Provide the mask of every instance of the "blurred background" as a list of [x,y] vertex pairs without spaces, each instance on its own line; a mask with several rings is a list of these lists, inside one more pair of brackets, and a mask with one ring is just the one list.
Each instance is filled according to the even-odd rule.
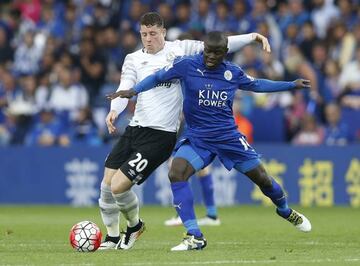
[[[142,47],[139,36],[139,20],[142,14],[149,11],[158,11],[165,20],[168,40],[183,39],[202,39],[207,32],[214,30],[223,31],[230,35],[257,32],[269,38],[272,49],[272,54],[263,53],[259,44],[246,46],[237,53],[229,55],[228,59],[238,64],[251,76],[276,80],[293,80],[300,77],[311,80],[312,90],[269,94],[238,93],[234,106],[234,113],[240,129],[244,132],[251,143],[271,161],[279,146],[285,149],[276,159],[285,165],[284,175],[298,157],[293,174],[299,175],[301,167],[309,164],[324,177],[324,171],[316,164],[324,160],[342,167],[331,172],[330,186],[334,177],[339,179],[345,190],[339,203],[350,203],[345,184],[344,177],[351,170],[350,178],[355,186],[356,196],[360,207],[360,165],[359,161],[360,121],[360,3],[356,0],[299,0],[285,1],[263,0],[194,0],[190,1],[156,0],[62,0],[1,0],[0,8],[0,202],[69,202],[69,196],[64,192],[69,184],[83,184],[74,177],[74,171],[84,178],[93,175],[92,203],[97,197],[98,180],[102,177],[103,161],[111,146],[123,132],[132,115],[135,103],[131,101],[126,110],[120,116],[117,123],[118,133],[112,137],[106,132],[105,117],[109,109],[109,103],[104,96],[117,89],[121,76],[121,67],[126,55]],[[58,185],[63,188],[61,200],[53,198],[54,193],[50,192],[46,199],[37,194],[33,200],[16,200],[11,198],[8,182],[17,182],[18,189],[23,186],[23,193],[29,193],[28,186],[35,185],[29,177],[41,179],[45,186],[49,186],[49,180],[68,180]],[[300,181],[294,183],[296,191],[293,201],[300,202]],[[169,198],[168,191],[160,197]],[[166,181],[166,169],[161,174]],[[294,160],[289,158],[289,154],[294,154]],[[230,204],[239,201],[235,198]],[[304,163],[304,158],[311,160]]]

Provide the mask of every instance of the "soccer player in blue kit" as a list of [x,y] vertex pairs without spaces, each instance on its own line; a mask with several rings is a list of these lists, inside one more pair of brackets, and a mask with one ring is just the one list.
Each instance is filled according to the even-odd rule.
[[205,37],[203,54],[181,57],[176,59],[173,64],[149,76],[139,83],[132,89],[119,91],[109,96],[110,100],[117,97],[128,98],[150,89],[158,83],[165,81],[182,82],[184,98],[183,106],[185,119],[188,126],[184,135],[177,146],[169,174],[173,196],[173,202],[176,210],[187,230],[187,234],[180,244],[172,248],[171,251],[197,250],[206,248],[207,242],[196,221],[193,203],[193,195],[188,180],[191,175],[210,164],[216,156],[228,170],[234,168],[244,174],[257,185],[266,196],[270,198],[275,205],[277,214],[290,222],[300,231],[307,232],[311,231],[311,222],[303,215],[288,207],[287,200],[282,188],[272,177],[268,175],[256,151],[248,143],[245,137],[237,129],[233,116],[232,107],[235,91],[238,89],[256,92],[273,92],[305,88],[310,88],[310,81],[301,79],[290,82],[261,79],[255,79],[245,74],[240,67],[230,62],[224,61],[227,51],[227,38],[220,32],[211,32]]

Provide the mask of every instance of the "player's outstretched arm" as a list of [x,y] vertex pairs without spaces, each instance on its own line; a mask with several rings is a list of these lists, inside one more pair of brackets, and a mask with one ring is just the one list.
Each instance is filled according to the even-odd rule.
[[252,34],[254,41],[258,42],[258,43],[262,44],[262,49],[267,52],[270,53],[271,51],[270,43],[269,43],[268,39],[264,36],[258,33],[252,33]]
[[[271,49],[268,39],[264,36],[258,33],[248,33],[250,34],[245,34],[228,36],[228,49],[229,49],[228,53],[233,53],[238,51],[245,46],[254,42],[257,42],[261,44],[263,50],[270,53]],[[197,54],[202,52],[204,48],[204,44],[202,41],[190,40],[179,41],[180,46],[183,48],[185,55],[192,55]]]
[[238,35],[229,36],[228,39],[228,43],[229,53],[235,52],[240,50],[242,47],[255,41],[261,44],[263,50],[269,53],[271,52],[271,48],[268,39],[264,36],[258,33],[252,33],[248,34]]
[[109,100],[113,100],[118,97],[123,98],[130,98],[138,94],[138,93],[146,91],[151,89],[155,87],[158,83],[162,81],[160,77],[161,73],[166,70],[162,69],[147,77],[140,82],[135,85],[134,88],[132,88],[128,90],[120,90],[114,93],[108,95],[105,97]]
[[311,85],[310,80],[300,79],[298,79],[294,81],[296,85],[295,89],[310,89],[311,87]]
[[264,93],[273,92],[277,92],[290,90],[295,89],[308,89],[312,86],[310,86],[310,81],[308,80],[302,79],[298,79],[294,81],[290,82],[284,81],[275,81],[264,79],[256,79],[252,91],[257,92],[266,92]]

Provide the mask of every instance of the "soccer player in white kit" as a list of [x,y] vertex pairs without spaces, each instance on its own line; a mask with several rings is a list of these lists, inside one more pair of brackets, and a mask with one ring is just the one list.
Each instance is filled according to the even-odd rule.
[[[139,217],[139,203],[136,195],[130,188],[135,184],[140,184],[161,164],[169,158],[176,142],[176,135],[179,125],[179,117],[182,111],[182,99],[181,86],[178,79],[156,85],[155,89],[143,93],[138,96],[134,115],[124,134],[115,145],[106,159],[105,164],[104,176],[101,185],[99,203],[101,217],[107,229],[107,234],[99,249],[130,249],[145,229],[144,223]],[[121,81],[117,91],[134,87],[134,85],[161,68],[171,64],[176,56],[191,55],[202,52],[204,48],[203,42],[190,40],[167,42],[165,38],[166,32],[163,21],[160,15],[154,12],[149,12],[142,16],[140,22],[140,34],[144,48],[126,56],[122,69]],[[270,46],[267,39],[262,35],[255,33],[228,37],[228,46],[230,53],[238,50],[243,46],[254,41],[262,43],[263,49],[269,52]],[[106,122],[109,133],[114,133],[116,129],[114,123],[118,116],[127,106],[128,99],[116,98],[111,103],[111,108],[106,118]],[[120,238],[119,225],[119,215],[121,211],[127,221],[127,230]]]

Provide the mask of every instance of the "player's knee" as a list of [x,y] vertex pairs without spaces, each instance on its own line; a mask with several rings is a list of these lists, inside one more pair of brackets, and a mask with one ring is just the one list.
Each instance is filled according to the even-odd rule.
[[114,176],[117,171],[117,169],[112,169],[105,167],[104,174],[102,182],[103,182],[107,185],[110,186],[111,184],[112,177]]
[[258,167],[257,170],[257,174],[256,172],[257,178],[257,185],[261,188],[268,188],[272,187],[272,179],[267,173],[264,167]]
[[259,187],[264,188],[268,188],[272,187],[272,179],[269,175],[268,176],[266,172],[265,172],[261,174],[260,183],[259,182]]
[[177,182],[186,181],[185,175],[185,171],[179,168],[173,167],[172,167],[169,172],[168,175],[170,182]]

